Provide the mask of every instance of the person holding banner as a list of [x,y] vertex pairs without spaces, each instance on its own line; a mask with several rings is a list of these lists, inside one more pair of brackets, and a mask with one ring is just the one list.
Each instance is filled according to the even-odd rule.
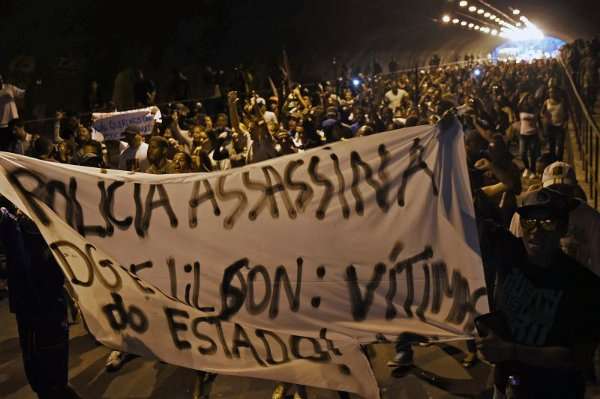
[[600,289],[600,278],[561,251],[560,240],[567,232],[569,213],[573,205],[570,199],[556,191],[545,188],[527,194],[518,210],[523,237],[519,239],[511,235],[505,228],[489,223],[484,224],[481,240],[482,253],[485,267],[490,267],[489,259],[494,259],[496,288],[493,292],[495,311],[475,320],[481,337],[478,342],[478,348],[488,362],[495,364],[495,398],[504,398],[507,391],[517,391],[518,397],[537,398],[564,398],[583,399],[585,395],[585,376],[593,374],[593,352],[600,342],[600,299],[597,294]]
[[68,384],[69,333],[67,319],[67,308],[63,286],[65,280],[61,270],[36,226],[32,221],[19,211],[11,212],[3,206],[0,210],[0,238],[5,245],[8,266],[9,300],[10,311],[16,315],[19,338],[25,373],[32,389],[39,399],[75,399],[80,397]]

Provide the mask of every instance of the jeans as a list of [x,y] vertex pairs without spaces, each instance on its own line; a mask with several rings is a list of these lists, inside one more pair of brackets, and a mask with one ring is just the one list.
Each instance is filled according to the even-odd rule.
[[546,134],[549,146],[549,152],[554,155],[557,160],[562,161],[563,159],[564,148],[565,138],[565,129],[561,126],[548,125],[546,130]]
[[535,171],[536,162],[539,157],[540,153],[540,140],[537,134],[527,135],[522,135],[522,133],[519,137],[519,150],[521,158],[525,165],[525,167],[531,171]]

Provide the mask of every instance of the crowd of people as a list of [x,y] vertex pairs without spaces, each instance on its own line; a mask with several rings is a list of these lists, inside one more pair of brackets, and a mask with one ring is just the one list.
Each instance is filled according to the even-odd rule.
[[[53,132],[30,132],[19,118],[15,99],[27,93],[0,80],[0,149],[39,158],[46,161],[158,174],[208,172],[235,168],[339,141],[424,124],[436,124],[455,114],[463,125],[469,173],[478,224],[491,312],[478,325],[482,338],[470,343],[465,368],[477,362],[477,349],[487,361],[495,364],[495,397],[502,398],[520,390],[522,397],[582,398],[587,383],[595,381],[593,356],[600,341],[600,302],[595,294],[600,287],[600,215],[587,205],[584,191],[579,186],[572,166],[564,161],[570,106],[564,90],[566,83],[561,65],[554,58],[529,62],[480,62],[471,58],[462,64],[440,65],[438,61],[422,69],[358,75],[307,86],[287,81],[267,95],[250,90],[241,93],[228,91],[220,113],[209,114],[201,102],[175,102],[161,107],[162,119],[147,136],[138,125],[130,125],[123,131],[121,140],[109,141],[93,128],[92,118],[72,113],[57,113]],[[576,75],[587,100],[592,109],[598,89],[599,48],[596,42],[578,42],[565,48],[563,54]],[[397,355],[390,365],[401,368],[412,365],[411,339],[405,336],[397,341]],[[157,92],[153,84],[139,84],[134,89],[144,106],[152,104]],[[126,357],[116,351],[109,359],[109,368],[118,369]],[[20,219],[6,210],[0,224],[13,227]],[[24,323],[24,330],[42,334],[37,325]],[[286,390],[280,385],[272,397],[282,398]],[[10,240],[11,230],[7,226],[2,240]],[[207,394],[199,388],[198,398]]]

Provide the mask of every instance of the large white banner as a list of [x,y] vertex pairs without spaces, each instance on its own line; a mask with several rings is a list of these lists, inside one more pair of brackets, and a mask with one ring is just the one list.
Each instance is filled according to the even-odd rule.
[[488,309],[466,164],[462,130],[458,124],[445,132],[430,126],[410,128],[351,140],[225,172],[158,176],[55,164],[6,153],[0,154],[0,191],[35,220],[70,281],[91,333],[109,347],[156,358],[172,364],[219,373],[270,379],[357,393],[367,399],[379,398],[377,383],[361,345],[396,337],[403,331],[448,338],[471,334],[474,317]]
[[151,134],[156,122],[161,120],[161,115],[160,110],[156,107],[149,107],[145,108],[120,112],[102,113],[92,113],[93,128],[97,131],[102,133],[105,140],[119,140],[122,134],[129,125],[135,125],[139,127],[142,134],[147,135]]

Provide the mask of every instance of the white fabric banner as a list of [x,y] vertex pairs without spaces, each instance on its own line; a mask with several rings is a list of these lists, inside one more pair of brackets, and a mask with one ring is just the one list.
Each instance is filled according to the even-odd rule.
[[446,339],[471,334],[475,317],[488,309],[461,128],[457,125],[444,132],[429,126],[410,128],[351,140],[225,172],[159,176],[49,163],[8,153],[0,154],[0,191],[35,220],[71,283],[92,335],[107,346],[159,359],[172,364],[219,373],[254,377],[351,392],[369,399],[379,398],[377,383],[360,345],[394,338],[405,331]]
[[93,128],[103,134],[105,140],[119,140],[124,130],[130,125],[137,125],[143,135],[148,135],[152,133],[154,123],[161,120],[161,114],[158,107],[153,106],[145,108],[120,112],[102,113],[92,113]]

